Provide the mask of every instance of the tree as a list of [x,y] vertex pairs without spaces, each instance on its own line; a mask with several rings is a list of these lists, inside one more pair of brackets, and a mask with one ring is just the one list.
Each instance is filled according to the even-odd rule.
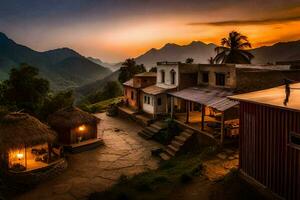
[[223,38],[221,41],[221,46],[214,48],[217,53],[217,54],[214,60],[215,60],[216,63],[223,63],[242,64],[250,64],[252,59],[255,57],[245,49],[250,48],[251,48],[251,45],[247,37],[235,31],[231,31],[233,32],[230,32],[228,38]]
[[210,57],[208,60],[209,64],[215,64],[215,61],[213,57]]
[[185,62],[187,64],[192,64],[194,61],[194,59],[192,58],[187,58]]
[[151,72],[157,72],[157,67],[153,67],[148,71]]
[[109,99],[117,97],[122,95],[123,93],[120,83],[116,81],[109,81],[111,82],[107,82],[103,90],[100,91],[90,95],[85,99],[82,102],[82,104],[87,103],[92,104]]
[[72,106],[74,103],[74,97],[72,89],[67,91],[62,91],[56,94],[50,94],[46,97],[43,105],[39,114],[39,117],[42,119],[47,119],[48,116],[53,113],[63,108]]
[[49,82],[42,78],[38,77],[39,72],[38,69],[33,67],[26,64],[21,64],[19,68],[12,68],[9,75],[9,79],[5,81],[1,87],[2,93],[2,97],[6,102],[10,106],[15,106],[17,109],[34,114],[37,114],[39,110],[42,106],[47,95],[49,91]]
[[127,81],[133,77],[134,75],[139,73],[146,72],[146,70],[143,64],[139,65],[138,66],[133,58],[129,59],[126,59],[126,61],[122,63],[122,67],[120,69],[119,80],[122,84],[123,83]]

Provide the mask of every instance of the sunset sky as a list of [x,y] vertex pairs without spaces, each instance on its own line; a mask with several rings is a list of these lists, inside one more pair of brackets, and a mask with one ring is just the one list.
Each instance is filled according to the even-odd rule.
[[229,31],[236,30],[248,36],[254,47],[273,44],[279,41],[300,40],[300,0],[192,0],[61,0],[1,0],[0,9],[0,31],[6,34],[17,42],[37,50],[42,51],[60,47],[69,47],[86,56],[93,56],[109,62],[117,62],[129,57],[135,57],[152,48],[160,48],[167,43],[188,44],[194,40],[219,44],[221,38],[226,36]]

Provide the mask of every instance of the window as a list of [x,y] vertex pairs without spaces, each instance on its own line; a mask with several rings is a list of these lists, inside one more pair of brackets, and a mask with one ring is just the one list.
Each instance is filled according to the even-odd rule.
[[131,91],[131,99],[134,100],[134,93],[135,92]]
[[147,103],[150,104],[150,97],[148,95],[147,99]]
[[171,84],[175,84],[176,80],[176,73],[173,69],[170,71],[171,79]]
[[163,99],[159,98],[157,100],[157,105],[160,106],[162,105],[162,100]]
[[164,83],[165,81],[165,71],[163,70],[161,70],[161,83]]
[[300,134],[298,134],[294,132],[290,132],[289,137],[289,144],[290,146],[299,150],[300,150]]
[[225,86],[225,74],[221,73],[216,73],[216,85],[221,86]]
[[209,72],[202,72],[202,82],[204,83],[208,83],[209,81]]
[[147,96],[144,96],[144,103],[147,103]]

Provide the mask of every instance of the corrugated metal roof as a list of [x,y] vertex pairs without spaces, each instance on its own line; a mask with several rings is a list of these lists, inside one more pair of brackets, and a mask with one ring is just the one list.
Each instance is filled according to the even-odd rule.
[[269,89],[246,93],[228,97],[234,100],[254,103],[272,106],[281,108],[289,110],[300,111],[300,83],[296,83],[294,84],[290,84],[290,93],[288,96],[286,93],[285,85]]
[[224,111],[236,105],[238,105],[238,102],[233,100],[228,99],[227,96],[233,95],[233,91],[223,89],[225,90],[215,88],[211,88],[205,87],[206,88],[200,87],[192,87],[190,88],[184,89],[180,91],[174,92],[169,93],[170,95],[183,99],[191,101],[205,105],[216,109],[220,111]]

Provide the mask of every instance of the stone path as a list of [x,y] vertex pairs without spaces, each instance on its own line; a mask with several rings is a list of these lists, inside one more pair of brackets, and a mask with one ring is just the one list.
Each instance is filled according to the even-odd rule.
[[238,152],[237,150],[226,149],[218,154],[213,158],[204,162],[203,164],[205,171],[204,170],[204,175],[211,181],[217,181],[222,179],[233,169],[237,169],[239,161],[238,162],[239,157]]
[[46,200],[62,200],[87,199],[88,195],[95,191],[102,191],[114,184],[122,174],[130,176],[149,170],[156,169],[159,161],[155,158],[151,156],[151,149],[161,147],[160,145],[152,141],[147,141],[139,137],[137,134],[142,128],[142,127],[131,121],[124,119],[107,117],[104,113],[98,114],[96,115],[102,120],[98,128],[98,135],[103,138],[105,145],[94,150],[71,155],[68,156],[68,160],[69,166],[67,170],[59,176],[46,182],[42,183],[34,189],[17,197],[16,199],[23,200],[37,200],[41,199]]

